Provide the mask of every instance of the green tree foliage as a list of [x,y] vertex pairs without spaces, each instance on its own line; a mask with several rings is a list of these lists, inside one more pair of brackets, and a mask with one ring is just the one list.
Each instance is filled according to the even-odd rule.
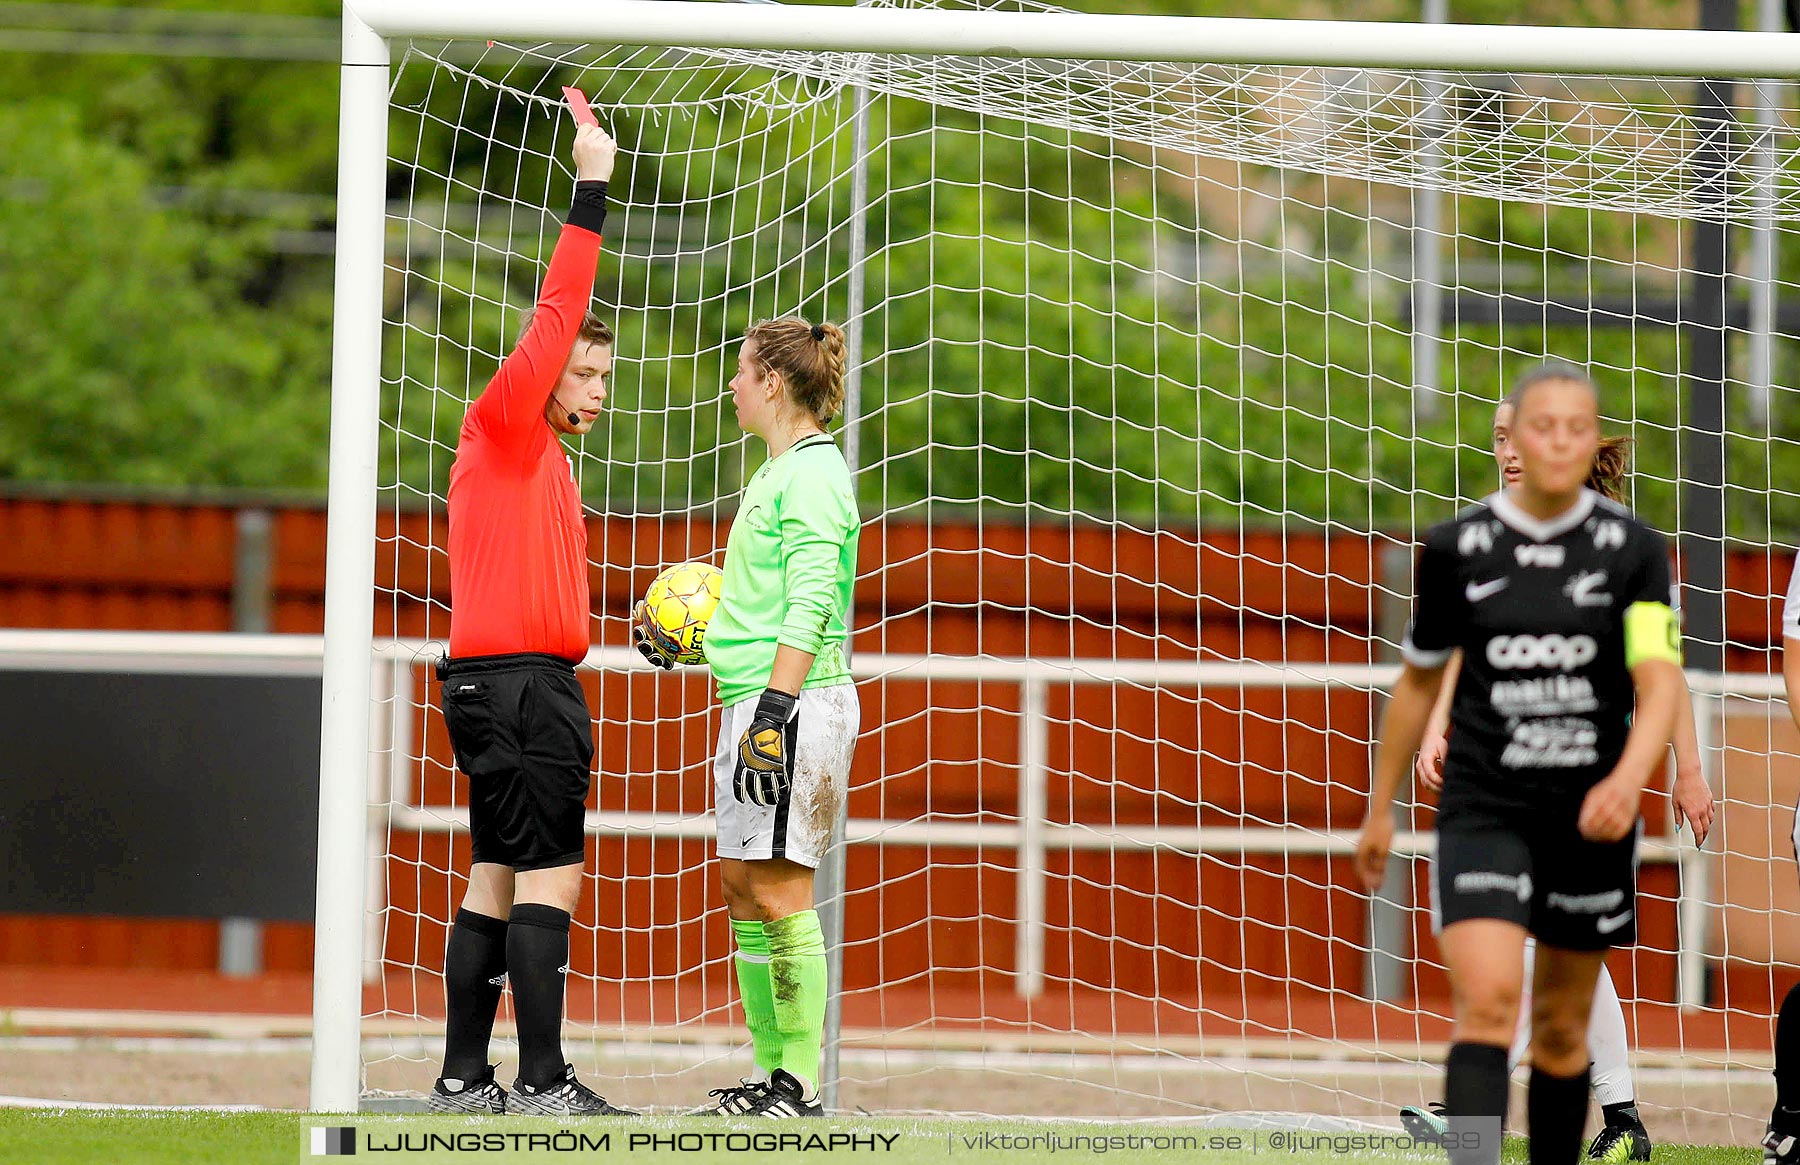
[[314,296],[272,312],[245,300],[270,229],[217,231],[202,213],[160,207],[149,197],[150,175],[139,154],[81,131],[76,111],[64,102],[31,101],[0,107],[0,185],[8,191],[7,225],[0,236],[0,345],[9,368],[0,385],[6,424],[0,427],[0,478],[316,489],[324,480],[326,354],[318,340],[329,333],[329,301]]
[[[325,477],[331,311],[329,257],[298,256],[276,249],[277,232],[329,230],[336,147],[336,70],[327,64],[156,57],[4,53],[0,76],[0,345],[7,373],[0,383],[8,423],[0,427],[0,479],[321,490]],[[335,15],[333,3],[245,0],[242,10]],[[281,194],[246,208],[243,192]],[[169,6],[211,11],[203,0]]]
[[[1638,501],[1657,522],[1675,520],[1681,356],[1673,330],[1462,327],[1444,345],[1447,396],[1433,412],[1414,408],[1403,199],[1358,183],[1241,165],[1236,177],[1281,210],[1263,225],[1218,221],[1181,155],[897,100],[876,101],[861,440],[864,496],[893,510],[982,504],[994,515],[1075,514],[1147,524],[1306,522],[1350,530],[1433,521],[1492,485],[1486,438],[1492,403],[1518,369],[1547,354],[1595,362],[1614,428],[1630,424],[1639,439]],[[274,246],[279,233],[328,230],[335,161],[336,70],[327,64],[41,56],[0,79],[0,193],[10,212],[0,245],[10,424],[0,432],[0,477],[320,489],[328,408],[331,263]],[[753,460],[720,398],[745,324],[787,308],[843,318],[848,204],[848,96],[797,112],[779,82],[753,100],[724,100],[750,83],[703,70],[638,77],[509,58],[483,75],[540,94],[581,79],[628,148],[600,288],[621,337],[616,413],[580,459],[584,493],[601,508],[700,509],[730,498]],[[383,440],[390,489],[442,496],[463,408],[507,349],[554,241],[569,181],[563,114],[457,72],[413,64],[400,71],[391,126],[398,156],[433,159],[388,175],[400,217],[390,233]],[[1462,197],[1444,210],[1458,232],[1454,271],[1504,271],[1511,293],[1583,294],[1620,271],[1571,259],[1598,253],[1676,267],[1681,223]],[[1800,518],[1769,486],[1792,477],[1796,418],[1778,406],[1771,441],[1751,432],[1732,440],[1733,526],[1749,537]],[[1454,14],[1470,21],[1681,24],[1686,4],[1468,0]],[[1411,19],[1411,4],[1347,7],[1322,0],[1281,14]],[[1241,4],[1108,1],[1095,8],[1243,16]],[[332,4],[264,0],[245,9],[335,15]],[[242,213],[243,190],[311,195]]]

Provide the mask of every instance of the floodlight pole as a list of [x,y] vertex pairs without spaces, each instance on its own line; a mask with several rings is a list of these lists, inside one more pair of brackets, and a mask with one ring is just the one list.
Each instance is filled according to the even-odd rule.
[[[1718,672],[1724,666],[1725,382],[1729,366],[1726,300],[1728,292],[1727,223],[1722,214],[1733,182],[1731,140],[1735,125],[1733,84],[1728,78],[1714,77],[1698,81],[1693,118],[1700,133],[1690,161],[1698,179],[1695,201],[1715,209],[1715,214],[1694,219],[1691,289],[1681,312],[1681,342],[1686,354],[1687,420],[1683,430],[1680,541],[1686,587],[1683,606],[1688,639],[1685,657],[1690,668]],[[1736,28],[1738,0],[1701,0],[1701,24],[1706,31]]]
[[346,6],[343,16],[332,383],[314,971],[314,1022],[310,1108],[314,1111],[349,1112],[357,1110],[361,1088],[362,946],[373,621],[370,605],[374,581],[389,62],[388,44]]
[[[1777,100],[1784,87],[1780,82],[1766,79],[1752,83],[1752,121],[1756,133],[1752,156],[1755,194],[1749,244],[1749,315],[1746,376],[1753,422],[1766,433],[1770,423],[1774,374],[1773,341],[1777,325],[1777,275],[1779,262],[1775,210],[1779,161],[1775,142],[1783,124]],[[1785,25],[1784,0],[1759,0],[1758,30],[1770,33],[1781,32]]]
[[[1444,292],[1441,232],[1444,195],[1436,183],[1444,162],[1441,140],[1445,96],[1448,86],[1442,78],[1434,75],[1423,78],[1426,104],[1420,166],[1427,180],[1412,190],[1413,212],[1413,332],[1412,341],[1415,426],[1435,418],[1443,406],[1441,363]],[[1445,24],[1449,20],[1448,0],[1423,0],[1421,16],[1427,24]]]
[[[1733,82],[1717,76],[1698,81],[1693,116],[1700,134],[1691,158],[1698,181],[1695,200],[1718,211],[1693,220],[1691,293],[1681,305],[1679,333],[1685,361],[1687,423],[1683,427],[1680,470],[1683,481],[1679,523],[1687,667],[1702,672],[1722,673],[1725,665],[1726,446],[1725,439],[1726,380],[1729,367],[1727,314],[1729,225],[1722,216],[1733,183],[1731,137],[1735,123]],[[1737,28],[1738,0],[1700,0],[1701,29],[1716,31]],[[1677,991],[1686,1007],[1704,1004],[1706,992],[1703,969],[1684,959]],[[1710,740],[1710,728],[1722,705],[1721,699],[1702,703],[1696,719],[1708,725],[1701,738]],[[1700,759],[1709,783],[1718,792],[1716,749],[1707,748]],[[1696,891],[1683,886],[1684,897]]]

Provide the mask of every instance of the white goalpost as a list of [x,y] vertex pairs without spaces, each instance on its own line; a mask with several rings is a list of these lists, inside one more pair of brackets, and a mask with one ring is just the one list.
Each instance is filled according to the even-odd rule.
[[719,401],[745,326],[795,311],[845,324],[854,368],[842,434],[865,518],[853,639],[865,717],[844,831],[819,882],[833,973],[825,1088],[833,1108],[1158,1119],[1388,1121],[1395,1107],[1434,1098],[1448,1003],[1426,913],[1430,810],[1409,805],[1387,886],[1371,901],[1348,874],[1381,692],[1392,676],[1418,534],[1494,488],[1490,412],[1513,374],[1548,356],[1584,363],[1601,385],[1606,429],[1634,438],[1629,500],[1680,547],[1691,686],[1722,826],[1704,851],[1670,829],[1666,798],[1647,800],[1641,944],[1609,962],[1626,1005],[1647,1122],[1673,1139],[1741,1139],[1767,1108],[1768,1018],[1799,963],[1800,882],[1785,842],[1800,784],[1800,739],[1781,700],[1778,606],[1800,516],[1800,109],[1800,35],[1089,15],[1026,0],[938,0],[831,7],[637,0],[350,0],[344,17],[311,1107],[342,1112],[428,1088],[442,1035],[442,941],[467,869],[466,782],[451,767],[430,667],[449,635],[442,503],[459,424],[531,305],[571,190],[563,85],[580,86],[623,146],[594,304],[619,335],[612,413],[573,453],[588,517],[595,635],[582,680],[620,758],[595,774],[583,901],[572,937],[568,1047],[621,1103],[673,1109],[747,1071],[709,842],[710,693],[701,670],[653,676],[628,647],[629,601],[663,565],[716,555],[756,454]]

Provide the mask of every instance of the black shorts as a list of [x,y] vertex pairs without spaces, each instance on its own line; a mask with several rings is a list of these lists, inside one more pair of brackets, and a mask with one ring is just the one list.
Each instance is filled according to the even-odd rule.
[[438,667],[443,711],[457,765],[470,781],[470,817],[473,863],[499,863],[520,872],[582,863],[585,851],[585,813],[594,751],[590,710],[572,664],[560,658],[538,652],[444,660]]
[[1434,931],[1467,919],[1497,919],[1521,924],[1544,945],[1573,950],[1600,950],[1636,942],[1635,890],[1637,829],[1612,844],[1589,841],[1579,835],[1573,810],[1530,825],[1477,815],[1461,815],[1438,826],[1433,888]]

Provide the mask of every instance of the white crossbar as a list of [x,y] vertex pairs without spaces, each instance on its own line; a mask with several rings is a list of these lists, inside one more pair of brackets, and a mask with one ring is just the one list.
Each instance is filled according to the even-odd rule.
[[483,0],[353,0],[348,8],[380,36],[463,39],[590,40],[616,44],[700,48],[770,49],[1036,58],[1622,75],[1800,78],[1800,51],[1789,34],[1648,29],[1485,26],[1100,14],[727,4],[688,0],[523,0],[498,6]]

